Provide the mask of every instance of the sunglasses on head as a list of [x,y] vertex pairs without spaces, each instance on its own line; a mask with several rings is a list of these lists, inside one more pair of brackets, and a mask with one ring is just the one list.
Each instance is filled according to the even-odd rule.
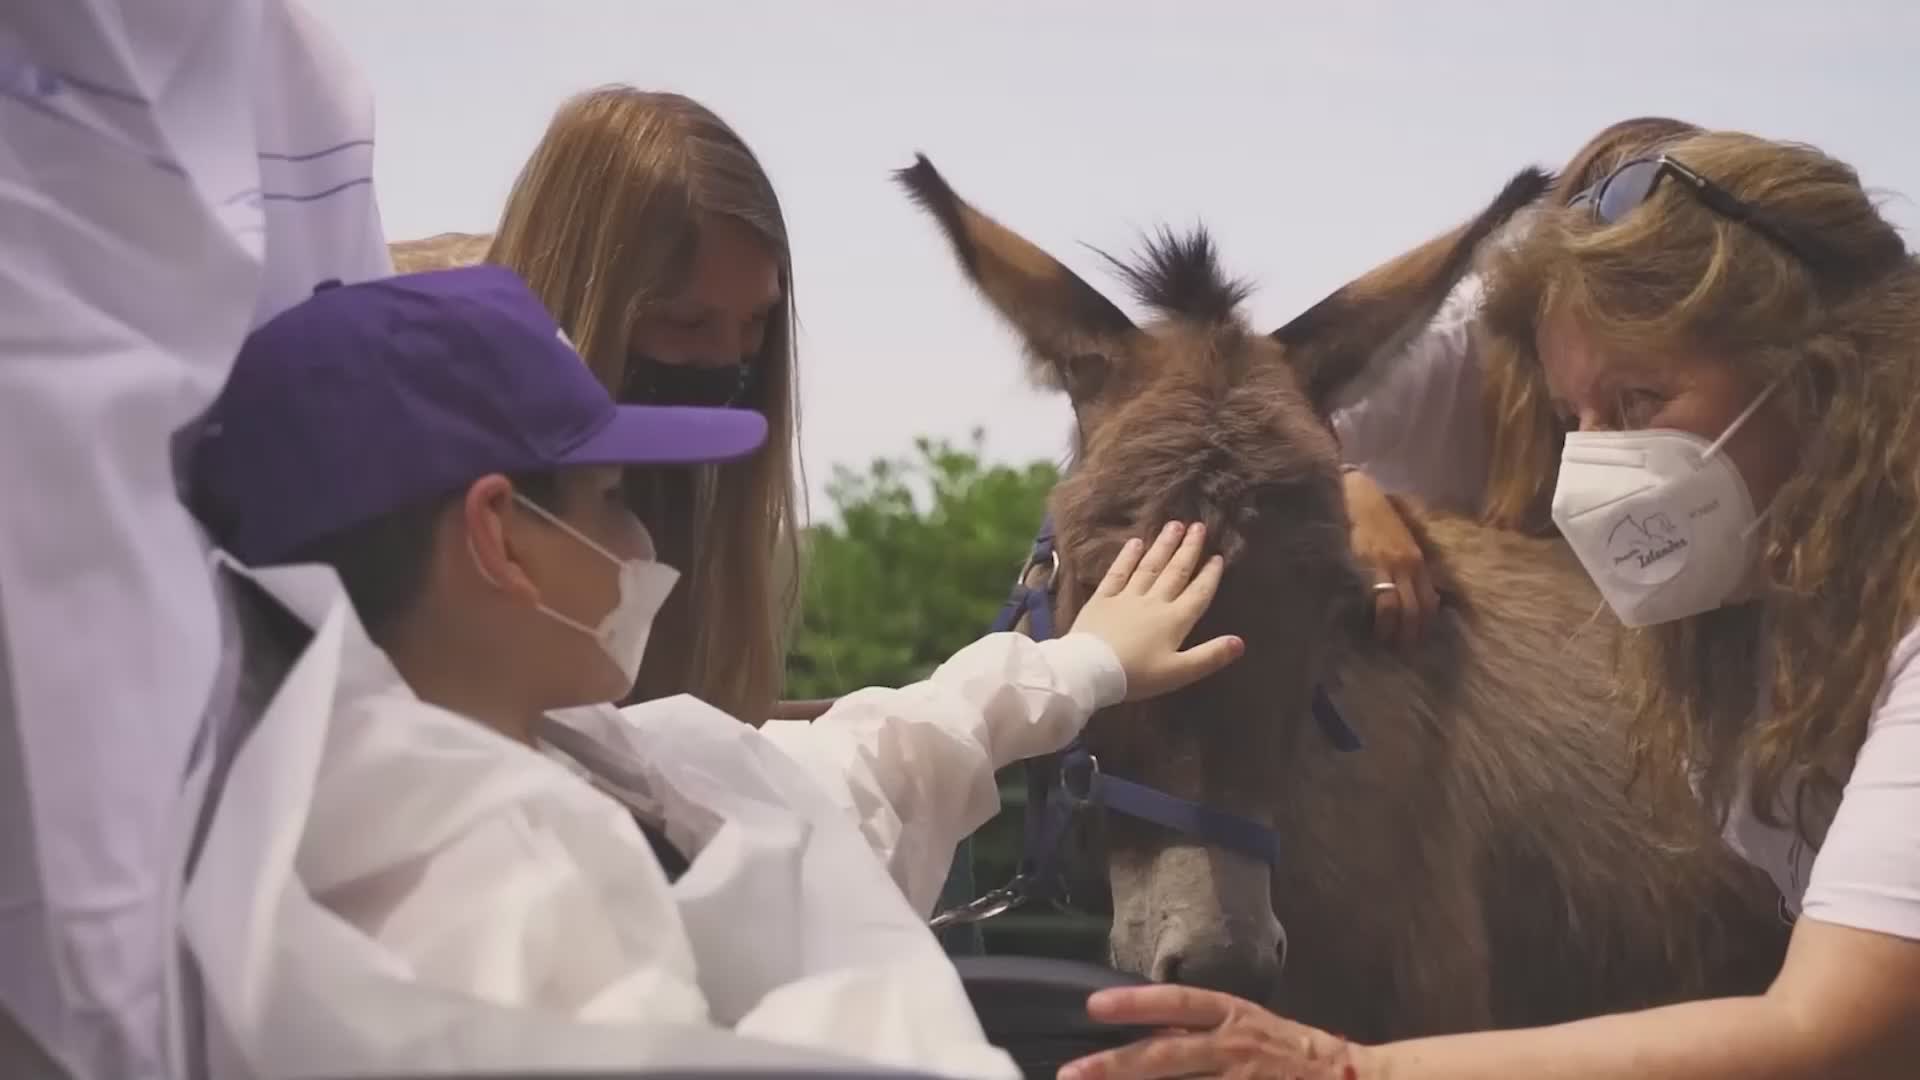
[[1680,181],[1685,189],[1704,205],[1725,217],[1744,224],[1809,265],[1819,265],[1802,246],[1791,241],[1753,208],[1707,178],[1666,154],[1655,157],[1636,159],[1621,166],[1601,181],[1571,199],[1568,207],[1591,206],[1593,219],[1602,225],[1613,225],[1649,199],[1662,179],[1670,176]]

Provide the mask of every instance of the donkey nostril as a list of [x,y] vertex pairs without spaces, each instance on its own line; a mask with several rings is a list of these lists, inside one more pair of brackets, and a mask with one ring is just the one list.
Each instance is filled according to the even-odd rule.
[[1150,977],[1157,982],[1192,986],[1219,991],[1256,1001],[1264,1000],[1272,990],[1279,974],[1279,957],[1263,962],[1259,951],[1243,951],[1229,946],[1214,948],[1166,950],[1155,958]]
[[1177,953],[1166,953],[1156,958],[1149,976],[1155,982],[1160,983],[1179,984],[1182,965],[1182,956]]

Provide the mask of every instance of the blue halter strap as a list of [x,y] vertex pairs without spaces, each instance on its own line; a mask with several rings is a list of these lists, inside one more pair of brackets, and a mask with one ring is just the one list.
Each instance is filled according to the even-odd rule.
[[[1052,900],[1065,895],[1062,865],[1065,837],[1078,810],[1094,805],[1179,832],[1205,844],[1222,847],[1277,866],[1283,849],[1276,831],[1251,820],[1129,780],[1103,774],[1098,761],[1079,736],[1058,752],[1024,761],[1027,795],[1022,856],[1013,881],[973,901],[934,917],[933,927],[985,920],[1032,900]],[[1021,574],[992,627],[993,632],[1011,632],[1025,615],[1030,637],[1042,641],[1056,636],[1052,592],[1060,565],[1050,514],[1043,522]],[[1342,717],[1322,687],[1314,688],[1312,716],[1330,743],[1342,753],[1363,749],[1359,736]],[[1029,585],[1027,579],[1036,567],[1048,570],[1041,585]]]

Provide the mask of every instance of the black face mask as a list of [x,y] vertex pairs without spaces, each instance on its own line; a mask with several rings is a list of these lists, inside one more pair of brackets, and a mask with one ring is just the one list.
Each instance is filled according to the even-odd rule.
[[638,353],[631,355],[623,400],[630,403],[671,406],[748,407],[753,387],[755,367],[746,362],[717,366],[666,363]]

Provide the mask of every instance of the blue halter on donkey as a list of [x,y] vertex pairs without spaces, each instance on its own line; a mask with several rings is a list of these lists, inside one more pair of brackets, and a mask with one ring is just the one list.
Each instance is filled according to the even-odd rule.
[[[935,916],[928,924],[935,930],[984,921],[1034,900],[1052,900],[1065,895],[1061,864],[1065,838],[1077,811],[1094,805],[1179,832],[1207,844],[1226,848],[1275,866],[1283,854],[1279,836],[1266,825],[1103,772],[1081,734],[1057,753],[1029,759],[1023,763],[1027,793],[1022,853],[1015,875],[1007,884]],[[1011,593],[992,625],[992,632],[1012,631],[1026,616],[1029,636],[1038,641],[1055,637],[1053,593],[1060,564],[1050,515],[1046,516]],[[1323,688],[1316,686],[1312,706],[1315,720],[1334,747],[1346,753],[1363,748],[1357,733],[1344,721]],[[1037,568],[1047,571],[1040,585],[1029,585],[1026,578]]]

